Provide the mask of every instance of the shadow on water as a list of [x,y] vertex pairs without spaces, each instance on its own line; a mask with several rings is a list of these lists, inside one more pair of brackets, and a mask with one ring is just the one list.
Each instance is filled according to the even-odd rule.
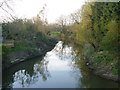
[[118,84],[114,82],[101,78],[92,74],[90,69],[86,66],[85,61],[80,59],[80,54],[79,46],[71,44],[72,43],[63,43],[61,40],[55,47],[52,51],[46,53],[46,55],[42,57],[36,58],[26,62],[24,62],[14,66],[3,72],[3,87],[16,88],[117,88],[118,86]]

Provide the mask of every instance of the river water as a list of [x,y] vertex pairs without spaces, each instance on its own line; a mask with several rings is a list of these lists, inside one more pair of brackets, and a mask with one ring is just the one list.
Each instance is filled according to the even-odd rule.
[[[118,84],[114,82],[101,78],[91,73],[91,72],[85,64],[84,61],[79,59],[79,57],[77,57],[76,53],[72,46],[73,45],[63,45],[63,41],[59,41],[56,45],[54,49],[48,52],[47,52],[45,56],[33,59],[16,65],[3,72],[3,87],[8,88],[117,88],[118,86]],[[78,64],[75,62],[79,60],[80,61],[79,64]]]

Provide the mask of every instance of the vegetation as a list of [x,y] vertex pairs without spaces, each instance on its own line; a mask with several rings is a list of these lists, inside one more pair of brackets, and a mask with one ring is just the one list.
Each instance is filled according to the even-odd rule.
[[25,55],[20,57],[16,57],[16,59],[24,58],[27,59],[40,55],[42,55],[47,51],[51,50],[54,46],[55,45],[57,40],[52,38],[53,37],[48,36],[47,31],[47,24],[43,21],[40,19],[39,15],[38,15],[32,19],[17,19],[11,22],[2,23],[2,32],[3,40],[3,44],[2,48],[3,48],[2,52],[3,60],[3,68],[6,67],[8,67],[11,63],[10,57],[11,52],[23,51],[21,52],[25,53]]
[[[120,65],[118,65],[119,55],[118,56],[119,52],[120,41],[119,26],[119,18],[118,13],[120,13],[119,4],[118,2],[97,2],[87,2],[83,5],[82,9],[72,14],[71,14],[74,20],[71,25],[66,25],[66,27],[69,26],[69,27],[72,26],[72,31],[70,28],[64,29],[66,32],[65,31],[63,32],[64,36],[67,36],[70,38],[66,38],[71,40],[70,36],[71,38],[72,36],[72,40],[75,40],[75,43],[80,44],[78,45],[83,48],[79,49],[81,50],[81,57],[83,57],[90,60],[91,61],[97,63],[97,65],[106,65],[110,67],[113,73],[114,74],[118,74],[118,69]],[[69,36],[68,36],[68,32],[70,33]],[[80,20],[79,18],[80,16]],[[93,51],[94,49],[94,53]]]

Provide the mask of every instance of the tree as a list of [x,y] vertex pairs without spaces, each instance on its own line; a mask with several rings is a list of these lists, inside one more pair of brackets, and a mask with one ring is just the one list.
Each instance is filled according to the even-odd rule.
[[[106,34],[107,35],[103,37],[102,41],[102,45],[109,50],[115,50],[118,51],[118,48],[120,45],[119,37],[120,39],[119,30],[119,26],[118,28],[119,24],[114,20],[113,20],[109,22],[107,26],[108,31],[109,30]],[[111,48],[112,49],[110,49],[110,48]]]
[[39,12],[36,17],[33,18],[33,23],[34,21],[35,27],[36,27],[38,31],[40,31],[44,33],[47,33],[46,27],[48,26],[48,23],[46,15],[46,5],[43,6],[43,7]]
[[76,23],[79,24],[81,20],[81,9],[78,9],[76,12],[71,14],[70,17],[72,21],[72,23]]
[[15,17],[13,9],[11,6],[13,2],[13,0],[2,0],[0,3],[0,12],[1,10],[0,16],[3,18],[0,18],[1,19],[0,22],[3,22],[12,21],[18,18],[16,17]]
[[67,20],[66,22],[66,17],[64,16],[60,16],[58,20],[57,21],[58,24],[61,29],[62,30],[60,31],[64,33],[66,28]]

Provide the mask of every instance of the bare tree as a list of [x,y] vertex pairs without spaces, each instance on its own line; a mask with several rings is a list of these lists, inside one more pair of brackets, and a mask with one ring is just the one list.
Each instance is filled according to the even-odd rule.
[[14,14],[14,12],[11,6],[13,4],[13,0],[1,0],[0,3],[0,13],[1,11],[0,15],[1,19],[0,22],[5,22],[9,20],[12,21],[10,20],[15,20],[16,18]]
[[67,23],[67,21],[66,16],[62,16],[64,15],[60,16],[57,20],[57,23],[62,27],[66,25]]
[[67,33],[69,25],[70,25],[70,20],[69,16],[65,16],[63,15],[59,17],[57,21],[57,23],[59,26],[61,32],[66,33]]
[[73,23],[75,23],[79,24],[79,23],[81,20],[81,9],[78,9],[76,12],[71,14],[71,18]]

